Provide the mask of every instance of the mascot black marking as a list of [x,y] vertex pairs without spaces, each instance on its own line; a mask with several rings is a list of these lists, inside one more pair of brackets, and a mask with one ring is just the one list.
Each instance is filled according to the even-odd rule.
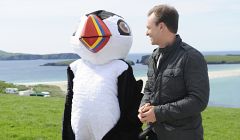
[[132,68],[123,60],[127,55],[132,44],[132,35],[129,27],[122,17],[106,11],[101,10],[86,15],[82,17],[78,28],[71,38],[71,43],[74,44],[75,50],[82,58],[70,64],[67,71],[68,75],[68,91],[66,99],[63,122],[62,139],[65,140],[122,140],[138,140],[138,135],[142,130],[141,128],[142,124],[137,117],[138,112],[137,112],[142,96],[141,92],[142,86],[142,81],[136,81],[133,75]]

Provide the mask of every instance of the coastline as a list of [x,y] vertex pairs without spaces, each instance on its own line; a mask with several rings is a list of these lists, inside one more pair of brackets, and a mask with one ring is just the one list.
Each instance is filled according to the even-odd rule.
[[[232,77],[236,76],[240,76],[240,69],[236,69],[238,70],[228,70],[214,71],[208,72],[209,78],[209,80],[217,78]],[[143,79],[141,80],[145,81],[147,80],[147,76],[142,76],[144,77],[136,77],[137,81],[139,79]]]
[[235,69],[237,70],[228,70],[214,71],[208,72],[209,77],[210,81],[211,79],[220,78],[229,77],[240,76],[240,69]]
[[[240,69],[236,69],[238,70],[230,70],[214,71],[208,72],[209,77],[210,81],[211,79],[220,78],[229,77],[240,76]],[[54,85],[60,87],[65,93],[67,90],[67,81],[53,81],[49,82],[37,82],[21,83],[15,83],[13,84],[22,85],[27,85],[25,86],[34,85],[42,84],[47,85]],[[138,76],[134,78],[136,78],[136,80],[142,79],[140,80],[143,80],[143,85],[145,85],[147,78],[147,76]]]

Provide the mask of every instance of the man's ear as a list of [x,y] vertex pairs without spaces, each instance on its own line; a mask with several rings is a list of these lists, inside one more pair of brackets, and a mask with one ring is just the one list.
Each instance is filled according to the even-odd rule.
[[161,28],[160,26],[161,30],[162,31],[169,31],[169,30],[167,26],[164,22],[159,23],[161,24]]
[[162,22],[161,21],[158,25],[160,31],[161,31],[165,28],[165,24]]

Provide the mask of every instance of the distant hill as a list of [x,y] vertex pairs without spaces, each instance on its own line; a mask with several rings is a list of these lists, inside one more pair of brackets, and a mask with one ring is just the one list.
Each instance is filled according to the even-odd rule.
[[[74,61],[76,60],[68,60],[66,61],[61,61],[59,62],[47,63],[40,66],[67,66]],[[132,65],[136,65],[135,64],[132,60],[125,60],[128,64]]]
[[[207,64],[240,64],[240,55],[234,54],[229,54],[225,55],[204,55],[205,61],[206,59]],[[144,55],[141,60],[140,63],[144,65],[148,65],[148,60],[150,56],[151,55]]]
[[66,53],[52,54],[40,55],[36,54],[35,56],[35,54],[31,54],[17,53],[11,53],[3,51],[0,50],[0,60],[29,60],[46,59],[76,59],[80,58],[77,54],[71,53]]

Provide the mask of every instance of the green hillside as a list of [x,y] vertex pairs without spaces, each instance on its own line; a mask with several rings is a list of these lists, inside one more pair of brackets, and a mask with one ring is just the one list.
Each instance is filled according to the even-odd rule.
[[0,58],[8,57],[16,55],[20,55],[22,53],[10,53],[3,51],[0,50]]
[[[210,64],[240,64],[240,55],[205,55],[204,57],[207,63]],[[150,55],[145,55],[144,57],[143,55],[140,63],[143,63],[141,64],[147,65],[148,63],[148,59]]]
[[31,54],[15,53],[10,53],[3,51],[0,50],[0,60],[28,60],[45,59],[77,59],[80,57],[76,54],[71,53],[67,53],[51,54],[40,55],[38,54]]
[[227,63],[240,63],[240,55],[207,55],[203,57],[205,57],[205,58],[208,63],[224,63],[222,64]]
[[29,86],[21,85],[15,85],[11,83],[7,83],[3,81],[0,81],[0,94],[3,93],[5,93],[5,89],[8,88],[18,88],[19,92],[20,91],[32,89],[35,93],[41,93],[43,91],[49,92],[51,97],[64,97],[64,93],[60,88],[60,87],[53,85],[45,85],[41,84]]

